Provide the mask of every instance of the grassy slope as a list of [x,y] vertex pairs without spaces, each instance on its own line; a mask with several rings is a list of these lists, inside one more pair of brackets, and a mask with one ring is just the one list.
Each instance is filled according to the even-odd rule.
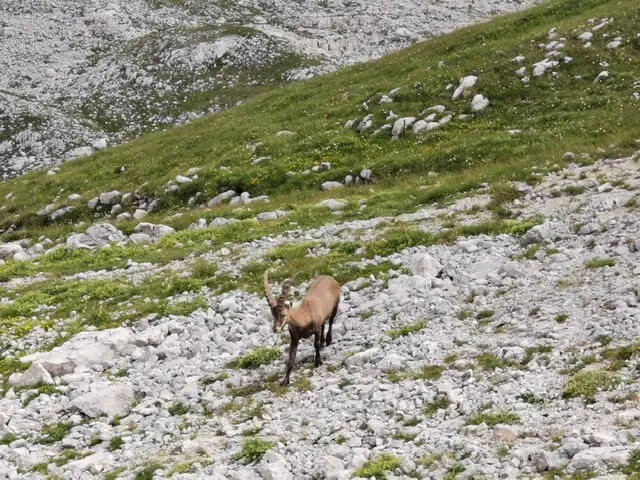
[[[337,196],[351,201],[341,218],[354,219],[412,211],[420,205],[472,189],[484,182],[494,183],[494,213],[504,214],[499,205],[514,193],[500,183],[507,179],[536,180],[532,173],[561,162],[563,151],[592,152],[599,146],[618,154],[636,147],[634,140],[639,137],[638,106],[632,99],[632,83],[640,74],[637,60],[640,8],[630,0],[611,2],[592,0],[587,2],[559,1],[437,38],[372,63],[351,67],[335,74],[268,92],[237,108],[187,126],[151,135],[99,154],[91,159],[66,164],[55,177],[36,172],[0,185],[0,196],[6,205],[0,226],[21,225],[17,232],[3,235],[6,240],[43,234],[55,239],[73,229],[84,230],[67,220],[45,226],[34,213],[57,197],[64,199],[72,191],[90,197],[109,190],[131,191],[145,184],[140,190],[163,197],[163,210],[147,217],[148,221],[168,223],[181,230],[198,217],[232,216],[250,219],[260,210],[284,208],[293,212],[287,219],[263,223],[248,220],[230,228],[178,232],[153,246],[116,248],[94,252],[61,250],[33,261],[0,265],[0,281],[41,272],[53,277],[94,269],[125,266],[127,259],[160,263],[210,250],[226,242],[242,242],[291,229],[291,220],[304,227],[335,221],[336,217],[312,206],[320,199]],[[443,128],[420,137],[407,136],[398,141],[358,134],[343,127],[345,120],[364,116],[361,102],[399,86],[402,90],[390,108],[400,115],[416,115],[428,106],[440,103],[453,113],[468,113],[469,99],[452,102],[444,86],[469,73],[481,77],[475,93],[483,93],[491,99],[490,108],[465,121],[455,120]],[[411,245],[445,241],[475,232],[507,232],[519,227],[498,221],[469,230],[454,228],[438,237],[395,228],[386,234],[387,239],[365,245],[366,252],[385,255]],[[575,60],[559,67],[557,79],[548,74],[524,85],[514,73],[513,57],[523,54],[530,74],[532,63],[545,57],[538,44],[548,42],[547,31],[558,27],[558,37],[567,37],[565,52]],[[310,262],[302,248],[288,250],[273,279],[279,279],[304,266],[306,278],[321,271],[349,279],[354,273],[344,272],[344,263],[357,259],[351,246],[344,246],[320,262]],[[210,196],[230,187],[273,196],[271,204],[255,204],[234,210],[225,205],[212,210],[185,208],[184,201],[198,189]],[[339,179],[364,167],[373,168],[376,184],[322,193],[317,186],[324,180]],[[169,198],[162,191],[166,181],[194,166],[201,166],[200,179]],[[587,27],[589,18],[598,18],[614,13],[616,21],[598,32],[590,50],[574,38]],[[255,288],[263,264],[246,267],[246,285],[227,278],[221,288]],[[300,171],[322,161],[332,162],[331,172],[288,178],[286,170]],[[256,155],[273,155],[269,165],[253,167],[246,143],[264,141]],[[601,61],[607,61],[612,80],[595,86],[591,81],[602,70]],[[381,125],[388,110],[371,101],[376,127]],[[74,219],[95,220],[82,201],[76,208]],[[627,41],[618,50],[606,50],[605,44],[619,34]],[[296,136],[277,138],[273,135],[282,128],[297,131]],[[129,233],[137,222],[110,220]],[[358,198],[366,198],[368,207],[363,212],[356,207]],[[127,164],[126,174],[114,175],[115,168]],[[509,135],[507,129],[522,129],[520,135]],[[232,167],[227,173],[217,169],[220,164]],[[435,178],[426,174],[432,170],[441,173]],[[11,191],[15,198],[4,200]]]
[[[465,172],[453,185],[445,181],[451,191],[471,188],[481,182],[529,175],[522,167],[558,162],[565,150],[592,151],[597,147],[627,149],[640,134],[637,105],[632,102],[632,82],[638,78],[638,21],[640,9],[632,0],[553,1],[538,8],[465,29],[417,45],[374,62],[347,68],[337,73],[267,92],[236,108],[181,128],[154,134],[101,153],[88,160],[65,164],[55,177],[36,172],[0,185],[0,199],[13,192],[0,224],[4,228],[13,223],[23,227],[22,237],[28,235],[28,228],[41,227],[42,220],[32,215],[62,192],[60,206],[68,193],[82,193],[86,198],[114,189],[162,195],[164,183],[191,167],[201,166],[200,179],[163,201],[166,210],[184,207],[187,198],[199,189],[208,197],[228,188],[273,195],[298,208],[321,197],[336,196],[318,193],[318,183],[369,167],[386,188],[407,182],[407,189],[420,183],[434,183],[426,177],[426,172]],[[364,116],[362,101],[396,87],[402,87],[396,101],[383,107],[372,101],[375,125],[381,126],[388,107],[398,114],[415,116],[426,107],[441,103],[454,113],[469,113],[469,100],[452,102],[444,86],[472,73],[481,77],[474,93],[487,94],[492,106],[469,121],[455,121],[418,139],[410,135],[394,143],[387,138],[362,136],[343,128],[345,120]],[[532,63],[545,57],[538,43],[548,43],[547,32],[553,26],[568,40],[564,52],[575,60],[556,69],[560,74],[554,79],[548,73],[525,86],[513,72],[518,67],[509,61],[518,54],[525,55],[528,74]],[[592,49],[584,49],[572,30],[588,27],[587,19],[615,15],[615,22],[597,33]],[[333,170],[319,175],[287,177],[284,172],[304,170],[322,161],[331,161]],[[251,166],[251,154],[245,147],[248,142],[264,141],[255,156],[272,155],[274,159],[264,166]],[[625,37],[625,44],[615,51],[606,50],[601,34]],[[592,82],[606,59],[613,80],[596,86]],[[416,201],[400,202],[396,211],[413,208],[433,194],[416,191]],[[273,134],[282,129],[295,130],[297,136],[276,138]],[[79,204],[74,218],[91,216]],[[120,165],[128,166],[125,175],[117,176],[113,171]],[[509,135],[506,129],[521,129],[521,135]],[[232,167],[228,172],[219,171],[220,164]]]

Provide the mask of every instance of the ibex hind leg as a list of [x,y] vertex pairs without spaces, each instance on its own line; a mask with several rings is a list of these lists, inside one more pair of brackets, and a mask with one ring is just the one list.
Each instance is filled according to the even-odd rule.
[[336,303],[329,317],[328,321],[329,325],[328,330],[325,341],[327,346],[331,345],[332,339],[332,326],[338,310],[338,303]]
[[320,356],[321,345],[320,334],[316,332],[314,335],[315,358],[314,363],[315,367],[319,367],[322,363],[321,354]]
[[326,323],[323,323],[322,328],[321,326],[320,343],[320,347],[323,348],[324,348],[325,344],[325,327]]

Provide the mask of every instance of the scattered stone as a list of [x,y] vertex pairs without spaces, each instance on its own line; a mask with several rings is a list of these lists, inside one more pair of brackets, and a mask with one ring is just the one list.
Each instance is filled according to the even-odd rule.
[[286,130],[281,130],[283,131],[278,131],[275,135],[276,138],[286,136],[291,136],[295,135],[295,132],[290,131]]
[[515,442],[518,438],[518,434],[517,430],[513,427],[509,425],[496,425],[494,428],[494,437],[497,441],[501,441],[510,443]]
[[99,197],[99,203],[103,205],[111,206],[117,204],[121,196],[120,192],[116,190],[109,192],[101,193]]
[[190,178],[186,176],[181,175],[177,175],[175,178],[175,181],[180,184],[187,184],[192,183],[193,180]]
[[132,404],[135,399],[135,395],[133,390],[129,385],[123,384],[108,384],[100,382],[92,384],[90,391],[79,396],[73,399],[69,405],[69,409],[79,411],[91,418],[96,418],[102,416],[106,416],[110,419],[116,416],[122,418],[127,416],[132,408]]
[[48,371],[38,362],[34,362],[23,374],[14,374],[9,377],[9,384],[16,387],[22,388],[29,387],[33,387],[41,385],[51,385],[54,383],[52,378]]
[[471,104],[471,111],[475,113],[484,109],[489,105],[489,100],[481,94],[478,94],[473,97]]
[[165,236],[175,233],[175,229],[166,225],[158,224],[154,224],[146,222],[140,222],[134,229],[134,233],[139,234],[145,234],[149,236],[153,242],[158,240]]
[[599,73],[594,80],[593,84],[602,82],[610,78],[610,75],[608,71],[603,71]]
[[145,210],[140,209],[136,209],[133,214],[133,218],[137,220],[141,220],[143,218],[147,215],[147,211]]
[[335,211],[344,209],[347,205],[348,203],[347,202],[343,200],[327,199],[316,204],[316,207],[323,207]]
[[577,38],[582,41],[585,42],[592,40],[594,35],[592,32],[584,32],[579,35],[578,36]]
[[342,186],[344,185],[339,182],[333,181],[328,181],[321,184],[321,186],[322,190],[327,191],[344,187]]
[[93,147],[89,146],[84,146],[86,147],[81,147],[73,149],[65,154],[65,158],[68,160],[76,160],[85,157],[91,156],[94,152]]
[[460,79],[459,85],[454,92],[452,96],[452,100],[457,100],[462,96],[466,96],[466,92],[475,86],[478,80],[478,77],[474,75],[469,75]]
[[93,145],[92,145],[95,150],[103,150],[107,148],[107,141],[104,137],[93,142]]
[[267,221],[276,220],[284,217],[288,214],[286,212],[279,210],[275,210],[277,211],[266,212],[262,212],[256,215],[256,219],[260,221]]
[[127,238],[122,232],[112,225],[107,223],[99,223],[88,228],[85,233],[71,235],[67,238],[66,243],[67,248],[74,249],[93,249],[105,246],[111,243],[117,243],[126,242]]
[[221,204],[239,195],[235,191],[231,190],[227,190],[213,198],[208,202],[207,206],[210,208]]
[[401,135],[402,135],[406,128],[410,128],[412,126],[416,119],[415,117],[403,117],[397,119],[394,123],[392,129],[392,138],[397,139]]

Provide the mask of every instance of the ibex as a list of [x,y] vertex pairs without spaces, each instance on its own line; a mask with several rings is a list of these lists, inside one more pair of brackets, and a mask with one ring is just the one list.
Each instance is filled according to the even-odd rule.
[[[273,316],[273,331],[276,332],[288,325],[290,336],[290,345],[285,377],[279,384],[288,385],[291,372],[293,368],[299,341],[314,335],[315,357],[315,368],[322,364],[320,349],[331,344],[332,338],[332,325],[337,312],[340,299],[340,286],[335,279],[330,276],[318,276],[309,287],[301,303],[293,307],[287,299],[289,295],[292,281],[285,281],[282,286],[282,293],[276,302],[268,282],[268,269],[264,274],[264,285],[265,295]],[[329,325],[326,337],[324,331],[327,320]]]

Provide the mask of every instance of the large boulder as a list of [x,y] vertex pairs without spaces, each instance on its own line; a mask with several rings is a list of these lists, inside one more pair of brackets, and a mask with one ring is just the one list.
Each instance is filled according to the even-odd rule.
[[104,192],[99,195],[99,202],[104,205],[108,205],[109,206],[117,204],[121,196],[121,194],[118,190],[114,190],[110,192]]
[[135,399],[135,395],[133,389],[128,384],[110,384],[101,382],[92,384],[89,392],[80,395],[72,400],[69,406],[70,409],[79,411],[88,417],[95,418],[105,415],[110,418],[116,416],[123,417],[129,414]]
[[66,243],[66,247],[73,249],[94,249],[102,247],[111,243],[115,243],[126,242],[127,238],[125,234],[112,225],[107,223],[102,223],[91,226],[87,229],[85,233],[73,234],[68,237]]
[[210,208],[219,205],[229,200],[234,197],[239,196],[236,192],[232,190],[228,190],[211,199],[206,205]]
[[96,332],[82,332],[76,335],[63,344],[49,351],[37,352],[21,358],[24,363],[38,362],[48,372],[53,376],[59,376],[71,373],[79,366],[90,367],[97,365],[107,368],[118,355],[128,353],[135,348],[135,336],[129,328],[120,327]]
[[409,268],[413,274],[428,278],[436,278],[442,269],[442,264],[432,256],[426,253],[418,253],[411,256]]
[[9,378],[9,384],[20,388],[27,387],[32,387],[40,385],[50,385],[54,383],[50,374],[39,362],[35,362],[23,373],[12,374]]
[[17,242],[12,242],[10,243],[0,244],[0,259],[12,258],[16,254],[24,252],[23,247]]

